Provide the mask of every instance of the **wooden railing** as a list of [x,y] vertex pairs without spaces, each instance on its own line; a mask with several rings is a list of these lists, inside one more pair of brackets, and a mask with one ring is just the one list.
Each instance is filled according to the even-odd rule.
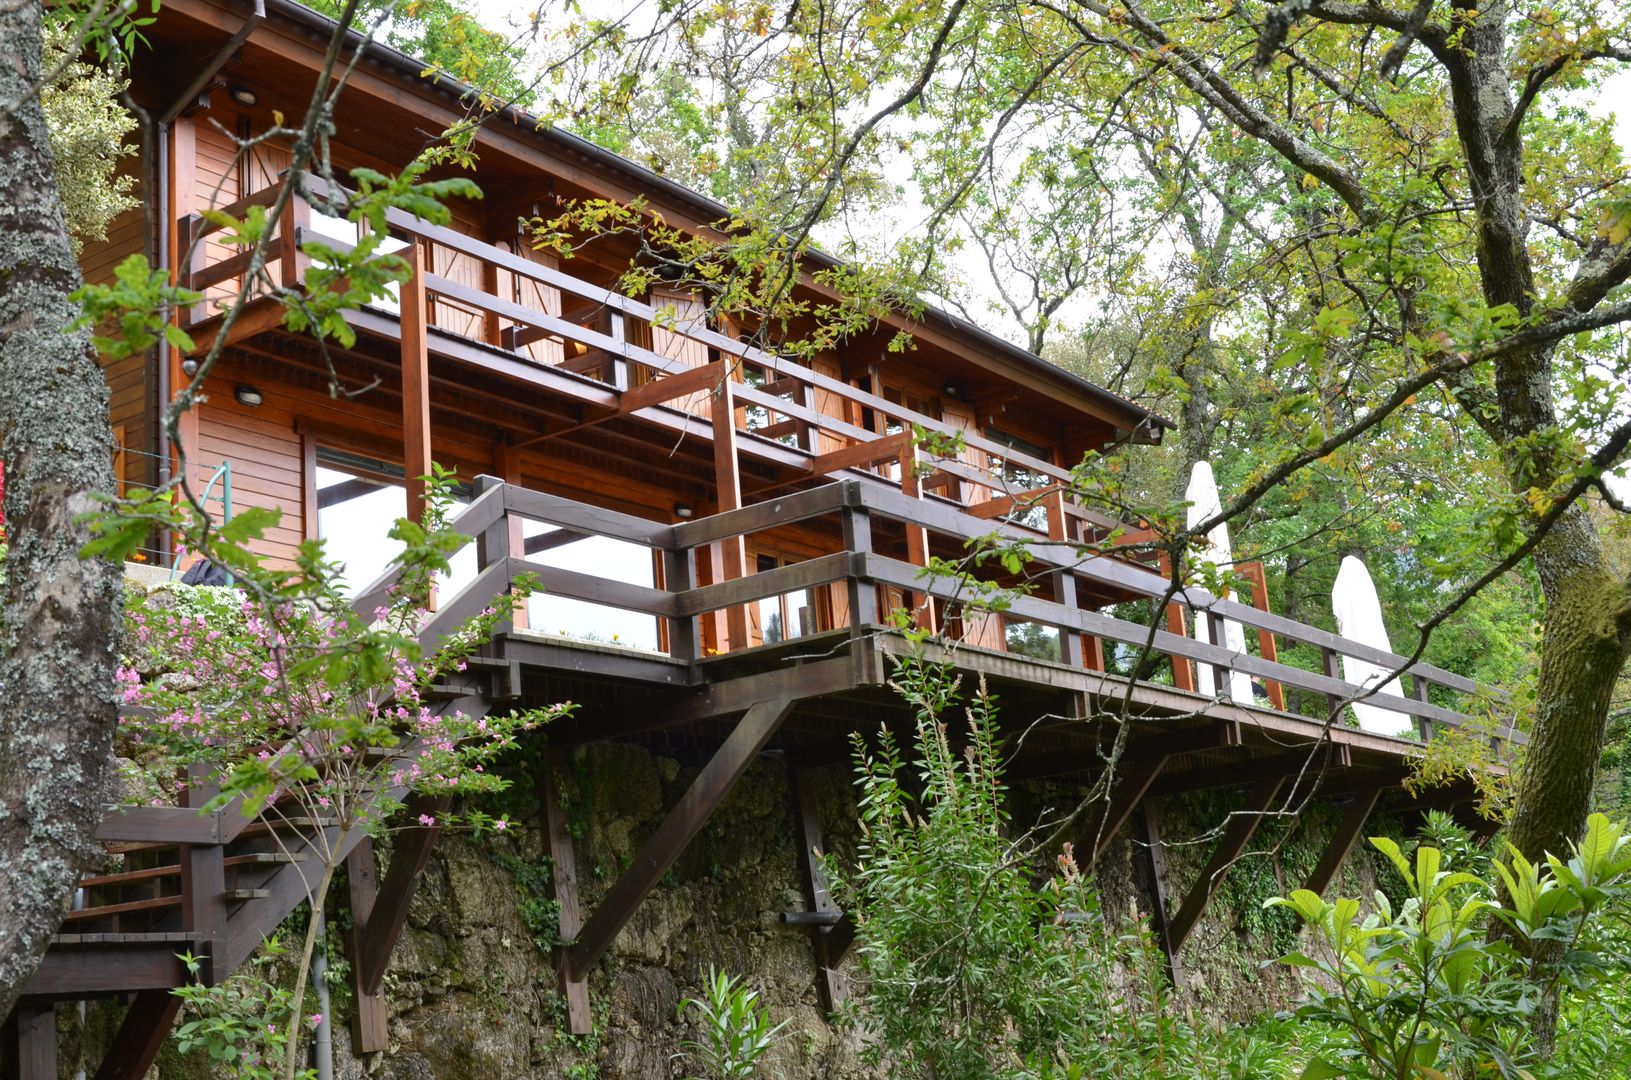
[[[614,390],[618,416],[669,405],[680,398],[708,394],[711,409],[722,409],[748,452],[771,451],[814,477],[842,476],[855,469],[986,516],[1047,513],[1050,531],[1070,540],[1095,541],[1125,525],[1068,497],[1069,469],[987,437],[976,426],[960,427],[727,335],[696,319],[675,318],[664,309],[450,229],[392,209],[386,217],[393,237],[420,250],[425,268],[461,259],[461,276],[480,281],[478,286],[427,270],[403,286],[403,297],[423,292],[427,324],[441,331],[536,365],[564,369]],[[296,286],[305,270],[299,244],[311,238],[344,250],[345,241],[311,232],[314,216],[331,194],[319,177],[303,176],[279,221],[269,250],[268,271],[281,285]],[[193,214],[183,220],[182,237],[199,242],[182,284],[204,291],[233,283],[248,268],[247,252],[207,264],[205,242],[222,227]],[[631,323],[644,323],[711,360],[698,366],[631,341]],[[925,461],[911,436],[914,427],[962,439],[969,452],[959,458]],[[229,215],[272,204],[277,189],[271,187],[224,209]],[[541,342],[553,343],[554,363],[538,362],[527,348]],[[187,315],[191,323],[211,317],[202,304]],[[561,314],[546,311],[537,300],[547,293]]]
[[[730,609],[805,589],[834,585],[844,591],[848,615],[838,627],[858,636],[875,632],[881,622],[880,585],[955,607],[970,595],[968,582],[955,576],[931,576],[919,565],[879,553],[872,543],[873,522],[884,521],[959,538],[988,535],[992,523],[958,510],[855,481],[839,482],[690,522],[666,525],[479,477],[479,496],[456,519],[454,528],[478,540],[478,576],[444,603],[424,631],[426,645],[435,645],[527,573],[547,595],[634,611],[666,622],[669,655],[691,663],[701,658],[699,620],[722,617]],[[1504,694],[1458,674],[1375,648],[1198,588],[1180,589],[1173,598],[1187,619],[1230,620],[1268,636],[1313,647],[1322,670],[1308,670],[1269,656],[1246,653],[1074,604],[1064,584],[1109,586],[1154,600],[1167,596],[1168,581],[1153,571],[1089,551],[1078,543],[1031,542],[1025,577],[1050,581],[1055,598],[1011,593],[1004,617],[1040,624],[1059,634],[1063,663],[1091,668],[1105,643],[1140,651],[1147,643],[1177,671],[1198,663],[1215,669],[1218,687],[1227,687],[1230,670],[1312,695],[1323,707],[1315,718],[1353,698],[1415,719],[1420,737],[1429,739],[1438,727],[1458,727],[1504,702]],[[659,552],[667,569],[666,589],[628,584],[532,561],[511,549],[511,516],[640,545]],[[698,587],[693,569],[709,545],[799,523],[824,520],[837,523],[842,549],[761,573]],[[1339,675],[1342,657],[1355,658],[1410,678],[1413,694],[1369,693]],[[388,574],[357,598],[357,610],[372,610],[395,579]],[[1454,699],[1466,712],[1429,700],[1432,695]],[[1522,743],[1522,734],[1508,727],[1499,738]]]

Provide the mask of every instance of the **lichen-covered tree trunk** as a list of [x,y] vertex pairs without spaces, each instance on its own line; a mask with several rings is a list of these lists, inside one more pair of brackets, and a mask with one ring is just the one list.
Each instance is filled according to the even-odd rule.
[[114,694],[117,637],[122,618],[119,568],[77,556],[88,535],[76,518],[92,506],[91,493],[113,489],[108,392],[87,333],[66,330],[77,314],[68,297],[81,281],[55,184],[49,138],[34,89],[41,70],[41,0],[0,5],[0,107],[19,101],[13,114],[0,117],[0,453],[5,475],[5,515],[9,547],[0,602],[0,883],[0,1016],[8,1013],[66,913],[77,879],[99,851],[93,837],[101,818],[116,709]]

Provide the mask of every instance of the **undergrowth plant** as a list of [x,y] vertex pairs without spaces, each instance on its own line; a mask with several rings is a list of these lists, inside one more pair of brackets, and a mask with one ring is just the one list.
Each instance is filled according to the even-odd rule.
[[701,1038],[683,1042],[681,1056],[702,1070],[700,1074],[687,1076],[687,1080],[750,1080],[760,1075],[758,1061],[771,1049],[788,1021],[773,1024],[759,994],[744,979],[710,967],[701,997],[688,998],[679,1005],[679,1015],[692,1014],[701,1031]]
[[1378,891],[1367,914],[1358,899],[1327,900],[1303,889],[1268,904],[1293,908],[1312,931],[1317,949],[1280,958],[1312,973],[1308,998],[1297,1015],[1335,1028],[1343,1038],[1302,1072],[1305,1080],[1347,1077],[1386,1080],[1472,1080],[1477,1077],[1575,1076],[1568,1054],[1548,1061],[1534,1040],[1535,1016],[1550,998],[1564,993],[1574,1014],[1623,1003],[1628,962],[1624,925],[1631,888],[1631,838],[1622,826],[1597,813],[1566,860],[1553,855],[1534,864],[1512,849],[1507,860],[1491,859],[1492,875],[1451,869],[1439,847],[1423,843],[1409,859],[1394,840],[1374,838],[1371,843],[1387,857],[1407,886],[1406,898],[1397,906]]

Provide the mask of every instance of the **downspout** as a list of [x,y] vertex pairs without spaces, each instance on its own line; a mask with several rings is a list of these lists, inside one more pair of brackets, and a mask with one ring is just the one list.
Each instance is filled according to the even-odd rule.
[[323,910],[313,911],[312,917],[318,922],[319,943],[313,954],[310,969],[310,978],[319,1020],[314,1031],[311,1052],[318,1080],[333,1080],[332,1016],[329,991],[327,981],[326,941],[327,930]]
[[[248,38],[266,19],[264,0],[254,0],[253,9],[241,26],[201,70],[194,80],[160,116],[154,128],[156,167],[155,191],[158,208],[156,269],[171,274],[173,254],[170,250],[171,209],[169,205],[169,135],[172,123],[191,107]],[[157,374],[157,402],[155,410],[159,488],[165,488],[172,479],[170,438],[163,419],[172,396],[165,345],[154,345],[152,355]],[[161,558],[172,558],[170,533],[168,528],[161,533]]]

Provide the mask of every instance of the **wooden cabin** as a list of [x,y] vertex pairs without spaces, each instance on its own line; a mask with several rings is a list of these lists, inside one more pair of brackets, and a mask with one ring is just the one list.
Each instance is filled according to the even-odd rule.
[[[1311,887],[1328,883],[1378,801],[1412,802],[1399,786],[1421,742],[1325,724],[1325,707],[1359,691],[1340,677],[1341,656],[1401,667],[1404,659],[1272,614],[1260,586],[1250,604],[1185,589],[1163,615],[1160,673],[1135,681],[1114,671],[1150,630],[1109,613],[1114,604],[1166,596],[1159,564],[1082,550],[1129,527],[1068,497],[1068,469],[1088,451],[1158,442],[1171,424],[1137,405],[943,312],[891,318],[804,363],[780,357],[746,328],[708,319],[703,297],[671,289],[632,299],[616,288],[630,249],[596,241],[568,261],[535,250],[523,222],[579,198],[643,199],[669,223],[706,235],[725,208],[592,144],[509,111],[489,118],[475,141],[483,199],[457,202],[445,227],[395,213],[390,232],[415,273],[390,300],[350,313],[351,348],[285,330],[275,300],[255,300],[239,319],[176,448],[155,421],[197,359],[172,349],[106,363],[124,485],[160,484],[179,459],[223,515],[255,505],[283,511],[264,553],[285,560],[304,537],[326,538],[361,593],[386,562],[385,527],[423,496],[414,480],[437,461],[464,481],[459,528],[479,540],[460,555],[433,628],[452,625],[530,571],[545,590],[470,669],[468,691],[492,702],[576,700],[577,716],[545,734],[552,745],[653,736],[687,740],[708,764],[635,863],[591,911],[561,874],[562,977],[575,1027],[589,1024],[585,985],[613,936],[758,753],[776,746],[797,769],[841,766],[852,730],[906,717],[887,685],[890,659],[910,648],[886,617],[898,608],[933,633],[927,652],[992,682],[1013,724],[1032,728],[1010,766],[1011,780],[1095,778],[1122,707],[1135,728],[1101,823],[1114,836],[1145,799],[1211,787],[1248,787],[1247,807],[1264,808],[1301,782],[1349,808]],[[223,330],[213,302],[234,292],[246,262],[200,214],[270,204],[289,165],[288,148],[270,140],[240,154],[235,140],[303,116],[333,23],[288,0],[167,0],[134,63],[132,95],[149,114],[140,174],[144,204],[83,253],[86,278],[106,281],[120,260],[140,252],[209,299],[181,317],[202,352]],[[241,821],[131,810],[102,827],[108,844],[146,845],[148,872],[93,878],[18,1008],[13,1045],[22,1077],[54,1076],[52,1003],[117,995],[134,1003],[100,1077],[142,1076],[174,1018],[182,949],[212,957],[214,979],[241,963],[303,897],[291,868],[255,858]],[[465,90],[383,45],[368,44],[332,119],[335,176],[361,165],[392,173],[465,112]],[[367,843],[352,853],[359,1048],[384,1048],[379,986],[434,830],[406,831],[377,891]],[[1032,539],[1037,588],[1002,615],[962,611],[957,582],[920,575],[931,556],[961,557],[970,538],[995,532]],[[302,283],[302,239],[355,240],[355,227],[331,214],[327,184],[307,175],[279,222],[272,271],[286,287]],[[1371,698],[1417,723],[1420,738],[1477,710],[1487,691],[1452,671],[1408,665],[1412,694]],[[1174,956],[1260,818],[1233,816],[1206,870],[1187,895],[1151,898],[1164,944]],[[850,936],[807,856],[811,936],[831,993]],[[1250,703],[1196,694],[1196,664],[1248,672],[1256,687]],[[955,458],[924,461],[913,427],[963,436]],[[1317,671],[1281,664],[1275,649],[1288,640],[1312,645]],[[1223,618],[1252,628],[1246,653],[1212,643]],[[550,828],[556,862],[573,865],[569,831]],[[1319,706],[1306,716],[1287,710],[1288,691]],[[798,287],[810,299],[830,298],[807,276]],[[903,329],[913,348],[888,348]]]

